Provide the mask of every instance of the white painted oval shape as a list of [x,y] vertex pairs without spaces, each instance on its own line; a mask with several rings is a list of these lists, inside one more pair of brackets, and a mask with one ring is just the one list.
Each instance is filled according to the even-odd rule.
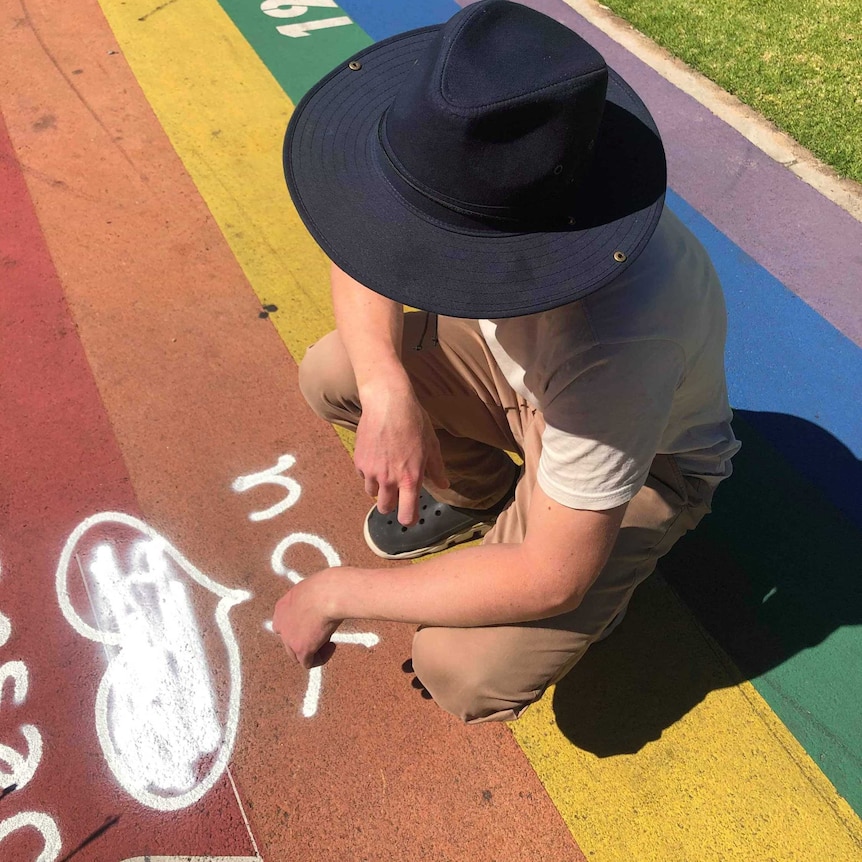
[[[198,570],[180,552],[145,523],[124,513],[107,512],[88,517],[72,532],[61,553],[56,576],[56,589],[61,610],[72,627],[82,636],[104,646],[109,662],[95,695],[95,726],[107,763],[120,785],[141,804],[157,810],[179,810],[196,802],[212,788],[226,768],[236,739],[241,691],[241,671],[239,649],[228,619],[230,608],[252,597],[247,591],[225,588]],[[224,710],[218,710],[195,613],[189,600],[186,579],[218,597],[214,619],[224,645],[229,674],[229,693]],[[70,593],[70,573],[83,577],[96,625],[89,623],[75,610]],[[201,778],[196,774],[204,757],[209,764]],[[118,537],[134,541],[110,541],[111,527]],[[96,546],[91,530],[103,536]]]

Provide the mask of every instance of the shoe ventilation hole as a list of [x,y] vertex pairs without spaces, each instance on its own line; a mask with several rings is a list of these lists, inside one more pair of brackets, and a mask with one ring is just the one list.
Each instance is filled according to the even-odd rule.
[[390,527],[393,523],[392,519],[391,521],[390,519],[388,522],[387,520],[387,525],[390,525]]
[[439,516],[441,515],[441,511],[439,510],[435,510],[435,516]]
[[425,521],[424,518],[421,518],[418,523],[421,525],[422,523],[423,525]]
[[408,528],[404,526],[401,527],[401,532],[403,533],[407,531]]
[[423,511],[427,509],[427,504],[426,504],[422,506],[422,509]]

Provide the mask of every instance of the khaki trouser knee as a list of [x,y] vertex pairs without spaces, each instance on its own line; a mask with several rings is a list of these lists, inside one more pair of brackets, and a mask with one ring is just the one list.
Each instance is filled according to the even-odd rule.
[[353,370],[347,353],[337,332],[333,331],[309,348],[299,366],[299,388],[312,410],[325,421],[355,430],[361,414],[361,409]]
[[[628,506],[615,546],[608,562],[578,608],[561,616],[517,625],[468,628],[425,627],[415,633],[413,648],[413,666],[418,678],[441,707],[468,723],[515,720],[551,686],[568,673],[627,605],[636,587],[652,574],[659,559],[709,511],[710,489],[701,481],[683,478],[670,456],[657,456],[645,485]],[[529,495],[522,493],[524,483],[535,479],[534,458],[528,458],[515,503],[506,511],[484,541],[511,541],[525,522]],[[529,589],[530,572],[523,572],[525,589]]]

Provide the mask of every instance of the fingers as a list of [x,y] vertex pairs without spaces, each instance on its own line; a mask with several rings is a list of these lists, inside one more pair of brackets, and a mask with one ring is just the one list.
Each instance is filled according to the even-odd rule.
[[418,519],[418,504],[421,485],[417,483],[404,484],[399,490],[398,501],[398,521],[404,526],[412,526]]
[[[328,662],[335,650],[335,644],[325,640],[320,647],[322,636],[313,631],[303,632],[302,621],[306,615],[296,609],[293,601],[299,587],[295,585],[276,602],[272,622],[273,631],[278,636],[289,659],[306,669],[310,669]],[[301,614],[299,621],[294,617],[297,613]]]
[[391,481],[379,485],[377,496],[377,508],[383,514],[387,514],[395,510],[398,504],[399,490],[397,483]]
[[360,476],[363,480],[366,493],[372,497],[376,497],[379,495],[380,491],[379,485],[376,479],[372,476],[366,476],[360,471],[358,471]]
[[378,482],[357,470],[364,482],[366,492],[371,496],[377,496],[377,509],[382,514],[388,514],[397,510],[397,520],[404,526],[415,524],[419,516],[419,499],[423,479],[426,475],[437,488],[449,488],[449,483],[436,438],[425,460],[424,470],[402,474],[398,481]]
[[330,641],[323,645],[317,652],[302,663],[305,668],[309,670],[315,667],[321,666],[328,662],[332,657],[336,650],[336,644]]
[[365,492],[371,497],[378,498],[377,506],[380,512],[385,514],[394,510],[397,504],[397,484],[385,481],[381,484],[376,475],[370,471],[366,472],[357,465],[356,472],[363,482]]
[[[384,515],[397,510],[397,520],[404,526],[415,524],[419,516],[419,497],[422,483],[426,475],[437,488],[448,488],[449,484],[442,458],[439,441],[427,413],[419,407],[418,426],[413,425],[411,435],[398,435],[396,446],[390,438],[382,446],[380,433],[363,436],[363,446],[359,445],[359,430],[357,434],[357,446],[354,454],[356,470],[363,482],[366,493],[377,498],[377,510]],[[360,429],[367,431],[369,426],[360,424]],[[420,437],[414,436],[418,430]]]
[[418,518],[418,503],[421,486],[412,476],[402,480],[401,485],[389,484],[379,488],[377,503],[377,509],[382,514],[389,514],[397,509],[397,519],[403,526],[411,526]]
[[288,656],[305,669],[310,670],[315,667],[322,666],[330,660],[336,651],[336,644],[330,641],[326,642],[315,652],[296,651],[288,644],[287,640],[283,639],[283,644]]
[[328,662],[332,657],[336,650],[336,644],[330,641],[326,642],[319,649],[314,652],[307,652],[302,649],[298,650],[293,648],[290,642],[291,638],[286,632],[278,631],[283,646],[289,658],[307,670],[320,666]]
[[364,482],[366,492],[371,496],[377,496],[377,509],[382,514],[388,514],[398,509],[398,521],[405,525],[413,524],[418,517],[418,498],[421,485],[421,475],[417,473],[403,474],[399,480],[377,481],[357,470]]

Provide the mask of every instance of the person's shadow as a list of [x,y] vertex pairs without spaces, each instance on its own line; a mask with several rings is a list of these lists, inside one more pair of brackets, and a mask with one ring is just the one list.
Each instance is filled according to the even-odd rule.
[[[839,440],[810,422],[787,415],[738,411],[733,426],[744,447],[734,460],[735,474],[718,490],[711,514],[659,562],[658,572],[637,590],[625,620],[607,641],[595,645],[554,691],[553,706],[560,731],[575,745],[600,757],[636,752],[700,703],[711,691],[757,677],[821,642],[842,627],[862,624],[862,464]],[[859,666],[842,669],[849,688],[833,692],[832,712],[858,716]],[[853,769],[862,772],[862,751],[845,751],[856,764]],[[698,626],[708,635],[697,637]]]

